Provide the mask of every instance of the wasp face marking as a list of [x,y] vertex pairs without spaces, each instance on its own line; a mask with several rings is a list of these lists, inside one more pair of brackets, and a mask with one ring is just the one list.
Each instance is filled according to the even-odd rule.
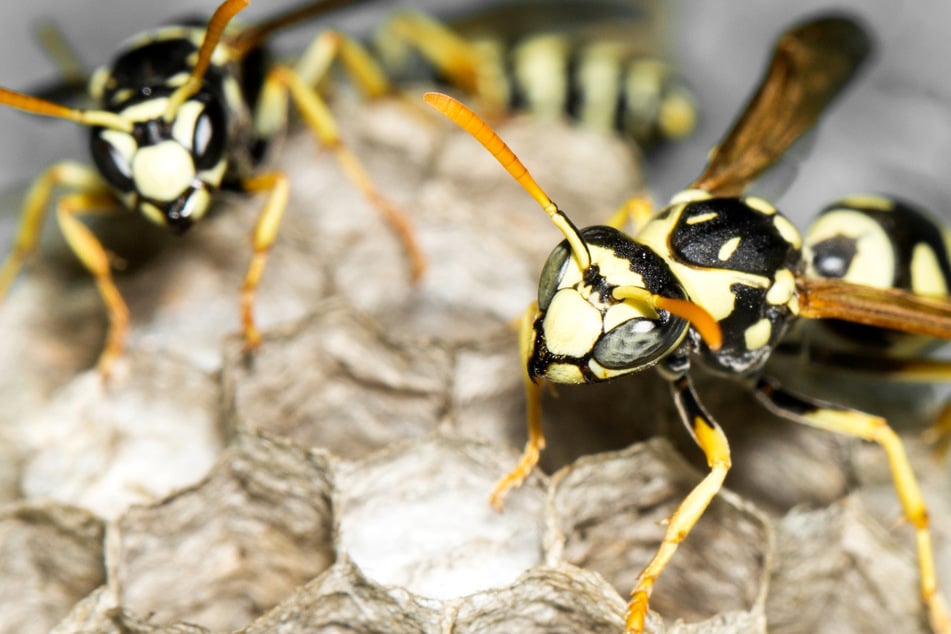
[[152,221],[166,226],[180,234],[206,213],[211,198],[209,193],[220,187],[226,168],[227,121],[223,110],[216,100],[205,98],[186,101],[170,122],[163,117],[168,99],[151,90],[148,99],[133,101],[117,112],[134,123],[131,133],[95,127],[92,132],[91,147],[93,158],[101,173],[120,198],[131,208],[141,212]]
[[643,300],[614,298],[613,290],[622,287],[635,287],[666,297],[682,299],[685,295],[664,262],[656,253],[609,227],[590,227],[579,232],[591,256],[591,266],[582,271],[573,258],[567,242],[561,243],[550,256],[543,270],[539,288],[539,306],[541,313],[535,322],[535,345],[529,363],[529,374],[564,383],[595,382],[627,374],[652,366],[676,349],[683,341],[689,329],[687,321],[663,311],[657,311]]

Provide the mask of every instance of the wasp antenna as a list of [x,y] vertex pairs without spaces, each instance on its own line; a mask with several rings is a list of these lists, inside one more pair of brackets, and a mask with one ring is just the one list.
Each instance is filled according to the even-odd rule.
[[614,298],[620,300],[631,299],[643,302],[648,307],[656,312],[657,309],[664,310],[689,322],[697,331],[705,343],[714,351],[719,350],[722,345],[722,330],[719,324],[711,314],[701,306],[688,300],[670,298],[655,294],[642,287],[636,286],[620,286],[613,289],[612,294]]
[[225,28],[235,15],[248,6],[249,0],[225,0],[216,10],[208,22],[196,62],[188,78],[170,97],[164,115],[165,120],[169,121],[173,118],[182,104],[201,87],[201,81],[209,65],[213,52],[221,40]]
[[698,304],[687,300],[663,297],[658,295],[653,295],[652,302],[654,307],[671,313],[688,321],[695,329],[710,349],[716,351],[721,348],[723,338],[722,331],[718,322],[708,311]]
[[102,110],[84,110],[74,109],[18,92],[6,89],[0,87],[0,104],[4,104],[19,110],[33,114],[69,120],[87,126],[93,127],[98,126],[126,132],[131,132],[133,128],[132,124],[115,113]]
[[484,146],[522,187],[537,201],[559,229],[565,236],[580,267],[586,270],[590,265],[590,254],[578,230],[569,219],[545,193],[515,154],[492,128],[479,116],[459,101],[445,94],[428,91],[423,97],[426,102],[466,131]]

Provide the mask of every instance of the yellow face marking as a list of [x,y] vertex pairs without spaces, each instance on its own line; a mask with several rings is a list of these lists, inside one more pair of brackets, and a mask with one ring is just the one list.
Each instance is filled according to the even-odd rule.
[[187,101],[177,110],[172,129],[172,137],[182,145],[187,148],[192,149],[195,129],[198,118],[204,108],[199,102],[193,101]]
[[193,221],[201,219],[206,213],[211,203],[211,197],[207,191],[203,189],[197,189],[189,198],[185,215]]
[[934,252],[927,244],[919,243],[914,248],[910,267],[912,289],[916,294],[942,296],[949,294],[949,290],[941,270],[938,259]]
[[217,165],[212,168],[199,172],[198,177],[206,184],[216,187],[220,185],[227,170],[227,161],[223,158]]
[[612,369],[606,368],[593,359],[589,361],[588,367],[592,374],[600,380],[605,380],[631,374],[631,373],[637,371],[630,369]]
[[603,331],[607,332],[625,322],[635,318],[650,318],[654,316],[645,313],[643,309],[632,303],[624,302],[610,307],[603,316]]
[[718,251],[718,260],[725,262],[730,259],[741,243],[741,238],[738,235],[725,242]]
[[122,110],[121,115],[122,117],[132,121],[146,121],[159,118],[163,115],[167,106],[168,99],[164,97],[149,99],[130,106]]
[[556,293],[550,304],[543,322],[543,326],[547,345],[552,354],[579,357],[589,353],[602,333],[602,325],[600,312],[573,289],[563,289]]
[[783,216],[776,214],[773,220],[774,225],[784,240],[797,249],[801,247],[802,243],[801,235],[797,228],[787,219]]
[[773,284],[769,289],[766,296],[767,302],[772,305],[780,305],[787,304],[794,295],[796,287],[795,275],[788,269],[781,269],[776,273]]
[[771,216],[777,214],[777,209],[770,203],[764,199],[759,197],[751,196],[743,199],[744,202],[750,207],[765,215]]
[[[588,246],[592,259],[592,263],[597,265],[602,275],[612,284],[618,286],[645,286],[643,278],[640,274],[631,270],[631,265],[629,261],[618,257],[610,250],[600,247]],[[578,282],[581,279],[579,271]]]
[[689,217],[685,222],[686,224],[691,225],[707,222],[716,218],[719,216],[719,212],[712,211],[706,213],[694,216]]
[[172,200],[177,197],[191,184],[195,177],[192,159],[188,151],[175,141],[166,141],[156,145],[140,148],[135,154],[132,164],[132,172],[137,191],[146,197],[164,201]]
[[767,345],[769,341],[772,331],[772,327],[770,321],[764,318],[755,323],[747,329],[744,334],[746,348],[751,351],[757,350]]
[[584,378],[579,368],[569,364],[558,364],[549,365],[545,372],[545,377],[554,383],[569,384],[574,384],[585,383]]
[[138,147],[133,137],[127,133],[114,130],[103,130],[100,134],[101,138],[105,141],[121,156],[125,159],[126,164],[131,165],[132,159]]
[[149,203],[145,202],[140,204],[139,208],[142,214],[150,221],[158,225],[164,226],[166,223],[166,219],[161,210]]

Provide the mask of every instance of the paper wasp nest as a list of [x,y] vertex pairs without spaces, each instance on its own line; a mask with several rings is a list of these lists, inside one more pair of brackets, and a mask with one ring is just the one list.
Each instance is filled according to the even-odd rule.
[[[51,246],[24,274],[0,310],[0,421],[0,631],[111,632],[620,632],[626,593],[660,541],[663,520],[703,474],[701,456],[680,428],[664,384],[650,373],[608,385],[566,387],[546,396],[544,471],[508,495],[504,514],[492,512],[486,498],[495,480],[513,465],[524,439],[521,379],[513,323],[534,293],[537,271],[560,236],[534,204],[471,139],[409,102],[339,109],[346,136],[382,190],[409,211],[430,266],[421,284],[410,287],[401,246],[325,152],[317,150],[307,132],[296,132],[277,153],[276,164],[291,175],[292,197],[256,303],[265,341],[255,356],[244,352],[238,331],[238,288],[250,253],[247,236],[262,200],[223,197],[214,215],[181,240],[167,240],[142,263],[114,242],[112,248],[130,263],[118,280],[133,313],[129,349],[106,386],[91,369],[105,325],[93,282]],[[735,469],[723,492],[659,578],[648,626],[652,632],[765,632],[805,632],[924,631],[910,529],[904,526],[878,449],[778,421],[735,386],[701,376],[698,387],[732,440]],[[514,121],[500,130],[549,192],[580,226],[600,222],[641,186],[632,154],[617,141],[560,125]],[[948,483],[925,451],[914,452],[929,502],[945,589],[951,581],[951,515]]]

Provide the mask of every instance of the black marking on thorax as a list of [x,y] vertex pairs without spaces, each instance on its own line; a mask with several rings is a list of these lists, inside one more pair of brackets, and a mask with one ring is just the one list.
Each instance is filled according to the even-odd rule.
[[[672,255],[683,263],[699,267],[740,271],[772,278],[776,271],[788,265],[796,249],[779,233],[774,224],[773,217],[756,210],[737,198],[715,198],[687,203],[671,233],[669,243]],[[720,259],[721,251],[728,242],[739,238],[739,243],[726,260]],[[716,214],[711,219],[692,223],[690,219],[698,219],[708,214]]]

